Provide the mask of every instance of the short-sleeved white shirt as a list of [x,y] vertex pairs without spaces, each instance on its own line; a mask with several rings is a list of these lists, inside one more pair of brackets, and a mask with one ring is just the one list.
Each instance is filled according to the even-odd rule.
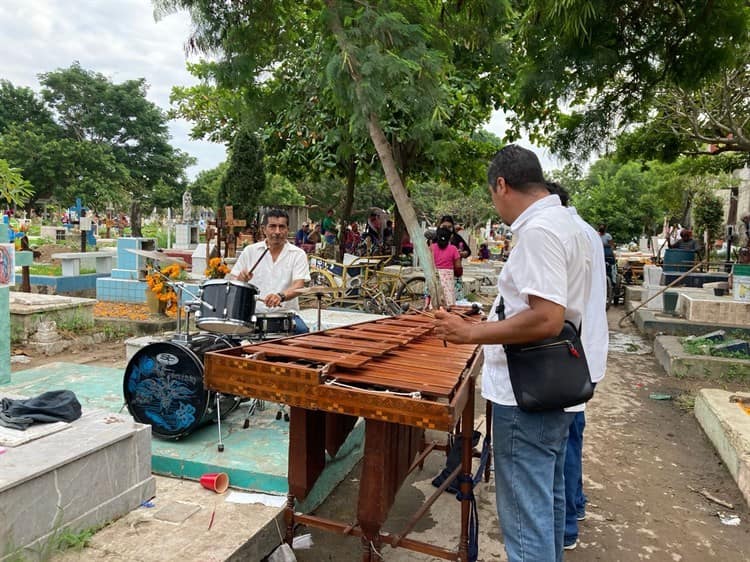
[[265,240],[248,246],[243,250],[231,271],[231,276],[237,276],[243,271],[249,271],[258,262],[250,282],[258,288],[259,292],[256,302],[256,312],[262,313],[269,312],[277,312],[286,310],[299,311],[299,301],[297,297],[281,303],[281,306],[270,309],[261,301],[268,295],[274,293],[278,293],[287,289],[297,280],[310,281],[309,265],[306,253],[302,249],[286,242],[275,262],[274,262],[269,251],[259,260],[267,246]]
[[[502,295],[504,302],[506,319],[530,308],[528,297],[533,295],[565,307],[565,318],[577,326],[581,324],[586,302],[590,295],[591,269],[591,250],[586,236],[560,202],[558,195],[550,195],[530,205],[511,225],[513,237],[517,242],[500,274],[498,281],[498,295],[487,321],[497,321],[496,309]],[[482,394],[484,398],[500,405],[517,405],[510,381],[505,353],[502,345],[484,345],[485,358],[482,380]],[[581,410],[583,404],[568,410]]]
[[592,382],[597,383],[605,376],[608,350],[608,327],[606,311],[606,269],[603,246],[598,232],[581,218],[574,207],[569,207],[568,210],[575,222],[588,238],[592,254],[590,298],[586,302],[583,318],[581,339],[586,356]]

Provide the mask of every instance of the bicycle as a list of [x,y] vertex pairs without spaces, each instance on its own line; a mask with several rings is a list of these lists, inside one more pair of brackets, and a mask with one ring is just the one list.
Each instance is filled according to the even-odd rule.
[[397,272],[384,270],[385,266],[391,261],[392,256],[372,256],[358,257],[347,263],[341,263],[315,256],[310,256],[311,285],[331,287],[334,291],[322,298],[327,306],[336,305],[356,307],[363,310],[393,315],[398,314],[410,307],[420,308],[424,299],[425,279],[423,275],[417,274],[404,275],[402,266]]

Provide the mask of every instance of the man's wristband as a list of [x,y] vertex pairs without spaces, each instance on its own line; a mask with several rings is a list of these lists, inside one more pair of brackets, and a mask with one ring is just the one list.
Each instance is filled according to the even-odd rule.
[[278,295],[280,298],[281,302],[285,302],[286,298],[285,294],[283,292],[279,292]]

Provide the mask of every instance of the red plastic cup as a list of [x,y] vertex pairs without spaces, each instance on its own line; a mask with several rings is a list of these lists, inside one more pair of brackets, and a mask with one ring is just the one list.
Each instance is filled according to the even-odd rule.
[[217,473],[206,473],[200,477],[200,482],[203,487],[216,493],[221,494],[227,490],[229,486],[229,478],[227,474],[222,472]]

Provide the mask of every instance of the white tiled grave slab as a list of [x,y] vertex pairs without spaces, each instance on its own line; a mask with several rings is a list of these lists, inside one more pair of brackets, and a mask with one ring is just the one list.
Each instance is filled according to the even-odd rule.
[[25,430],[18,430],[0,426],[0,446],[11,447],[16,447],[40,438],[68,428],[70,424],[65,422],[56,422],[54,423],[42,423],[34,424]]
[[124,515],[155,494],[155,481],[151,473],[151,448],[150,427],[134,422],[131,417],[98,409],[84,412],[81,418],[69,424],[65,430],[43,436],[15,447],[8,447],[0,457],[0,538],[0,560],[27,558],[45,547],[54,536],[68,529],[74,532],[101,525]]

